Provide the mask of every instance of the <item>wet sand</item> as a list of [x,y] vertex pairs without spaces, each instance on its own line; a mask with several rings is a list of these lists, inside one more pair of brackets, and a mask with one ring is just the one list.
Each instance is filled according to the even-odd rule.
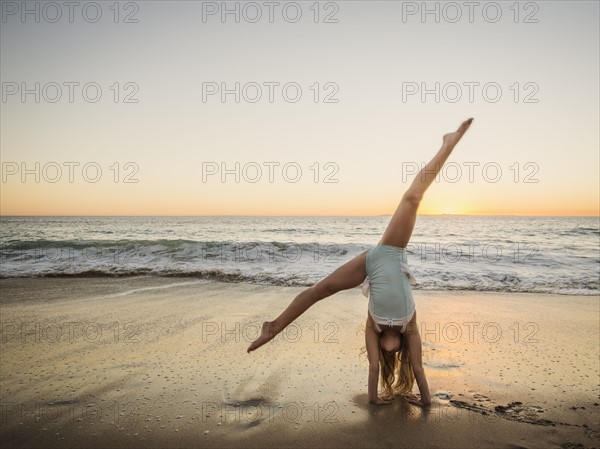
[[434,402],[426,410],[397,397],[389,407],[367,404],[367,360],[360,356],[367,303],[358,289],[342,292],[319,303],[273,341],[249,355],[246,350],[264,320],[274,318],[302,288],[223,283],[189,279],[140,277],[136,278],[0,279],[1,331],[0,397],[2,414],[1,447],[43,448],[168,447],[414,447],[585,448],[600,447],[600,401],[599,364],[600,310],[598,297],[468,292],[414,291],[419,326],[424,344],[424,362]]

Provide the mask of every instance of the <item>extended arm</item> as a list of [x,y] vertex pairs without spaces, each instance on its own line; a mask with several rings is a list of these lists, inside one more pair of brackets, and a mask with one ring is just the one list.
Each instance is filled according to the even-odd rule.
[[422,343],[416,320],[416,312],[407,327],[406,334],[411,364],[413,371],[421,396],[420,400],[414,398],[409,402],[419,405],[427,405],[431,403],[431,399],[428,384],[422,362]]
[[390,404],[390,401],[385,397],[380,398],[378,395],[379,369],[379,339],[373,323],[372,318],[368,315],[365,332],[365,340],[369,364],[368,385],[368,394],[369,402],[373,404]]

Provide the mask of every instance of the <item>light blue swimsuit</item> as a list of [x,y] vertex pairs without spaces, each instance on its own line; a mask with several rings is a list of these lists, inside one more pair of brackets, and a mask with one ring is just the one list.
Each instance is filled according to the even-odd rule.
[[410,284],[416,282],[413,274],[406,263],[407,259],[406,248],[380,244],[368,250],[366,258],[366,267],[367,277],[362,286],[363,294],[369,298],[369,311],[376,325],[377,332],[381,332],[379,325],[402,326],[402,332],[406,331],[406,326],[413,316],[415,311],[415,305]]

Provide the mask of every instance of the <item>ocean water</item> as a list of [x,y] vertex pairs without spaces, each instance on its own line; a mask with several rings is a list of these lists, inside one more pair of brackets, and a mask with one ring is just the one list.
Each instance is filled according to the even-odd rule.
[[[0,217],[0,277],[81,276],[185,276],[226,281],[279,285],[309,286],[326,276],[343,263],[379,242],[390,216],[374,217]],[[426,216],[418,216],[408,252],[408,262],[417,279],[417,289],[531,292],[583,295],[598,295],[600,291],[600,224],[598,217]]]

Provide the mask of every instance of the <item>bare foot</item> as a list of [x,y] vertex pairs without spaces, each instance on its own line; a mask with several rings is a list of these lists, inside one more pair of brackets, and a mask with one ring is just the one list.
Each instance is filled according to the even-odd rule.
[[261,334],[255,341],[251,343],[247,350],[248,353],[260,347],[269,341],[274,337],[273,322],[265,321],[262,326]]
[[471,125],[473,118],[469,118],[468,120],[464,121],[456,131],[452,133],[449,133],[443,136],[443,146],[446,147],[453,148],[458,142]]

